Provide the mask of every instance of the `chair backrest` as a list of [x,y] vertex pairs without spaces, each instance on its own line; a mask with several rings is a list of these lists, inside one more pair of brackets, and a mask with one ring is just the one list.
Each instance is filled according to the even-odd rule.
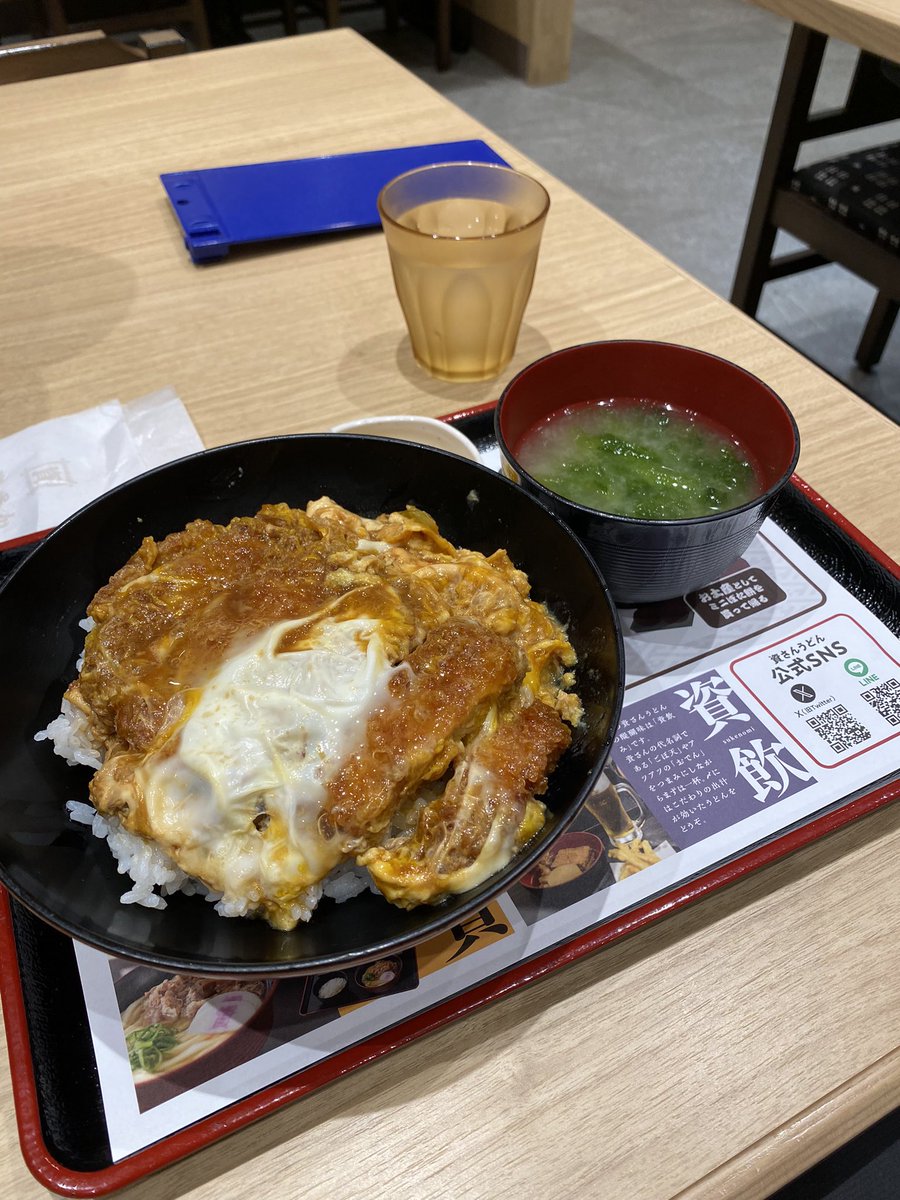
[[108,36],[98,29],[0,46],[0,84],[16,82],[115,65],[144,61],[148,58],[183,52],[188,47],[180,36],[172,30],[145,36],[136,47]]

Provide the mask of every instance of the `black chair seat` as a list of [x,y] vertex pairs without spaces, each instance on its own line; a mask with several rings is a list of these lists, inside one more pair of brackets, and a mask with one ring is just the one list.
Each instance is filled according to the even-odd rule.
[[828,159],[796,171],[791,178],[791,190],[806,196],[827,209],[847,225],[884,246],[900,253],[900,141]]

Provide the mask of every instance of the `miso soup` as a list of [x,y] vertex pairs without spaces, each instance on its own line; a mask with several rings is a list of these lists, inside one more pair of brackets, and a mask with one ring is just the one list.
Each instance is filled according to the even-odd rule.
[[682,519],[711,514],[742,505],[760,493],[760,484],[747,454],[734,439],[692,412],[647,399],[615,398],[563,409],[529,432],[517,455],[525,470],[552,491],[585,506],[620,515],[648,519]]

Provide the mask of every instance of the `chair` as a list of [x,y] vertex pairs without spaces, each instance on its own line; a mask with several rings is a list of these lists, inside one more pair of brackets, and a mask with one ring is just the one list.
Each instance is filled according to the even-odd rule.
[[[868,52],[860,52],[843,107],[815,113],[810,111],[828,37],[796,24],[792,33],[733,284],[731,303],[755,317],[765,283],[835,262],[876,287],[877,295],[856,350],[855,359],[864,370],[870,370],[879,362],[900,306],[900,180],[896,168],[899,145],[880,146],[835,157],[797,171],[796,162],[801,144],[817,138],[868,128],[900,117],[900,94],[890,66]],[[777,231],[784,230],[800,240],[808,249],[772,257]]]
[[204,0],[162,0],[155,6],[145,0],[120,0],[112,5],[101,0],[41,0],[46,16],[46,23],[50,34],[59,35],[85,30],[99,29],[108,34],[137,33],[185,24],[190,26],[192,42],[199,49],[210,49],[210,37]]
[[185,52],[188,44],[173,30],[151,32],[139,37],[136,45],[129,45],[108,36],[99,30],[94,30],[43,38],[0,46],[0,84],[10,83],[162,57]]

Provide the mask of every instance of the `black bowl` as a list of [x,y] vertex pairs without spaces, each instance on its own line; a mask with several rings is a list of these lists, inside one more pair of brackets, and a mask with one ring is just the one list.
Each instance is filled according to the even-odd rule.
[[[332,434],[264,439],[206,451],[145,474],[107,493],[65,522],[23,562],[0,593],[0,881],[32,912],[76,939],[121,957],[180,972],[220,976],[305,974],[381,957],[436,935],[481,907],[525,872],[575,816],[603,766],[618,722],[623,688],[622,641],[615,610],[601,576],[578,540],[540,504],[497,473],[451,454],[389,439]],[[508,867],[480,887],[437,906],[402,911],[370,892],[339,905],[324,899],[311,922],[289,933],[275,931],[259,920],[221,918],[202,898],[175,895],[163,911],[118,903],[127,885],[104,843],[67,818],[65,801],[86,799],[90,771],[67,764],[33,736],[56,716],[64,689],[73,677],[83,635],[78,623],[95,591],[133,552],[144,536],[162,537],[200,516],[224,523],[235,515],[253,514],[263,503],[283,501],[299,507],[323,494],[368,517],[414,504],[431,513],[451,542],[487,553],[502,546],[530,577],[533,593],[563,621],[578,655],[577,684],[586,716],[550,782],[548,825]]]
[[[624,340],[588,343],[558,350],[527,366],[506,385],[495,412],[495,429],[504,471],[569,525],[597,560],[617,604],[640,605],[673,599],[721,578],[749,545],[797,465],[800,449],[799,433],[791,412],[774,391],[754,375],[726,359],[693,348],[662,342]],[[543,485],[523,467],[517,455],[530,431],[564,409],[609,398],[645,398],[685,410],[739,441],[755,466],[759,491],[749,502],[711,514],[685,519],[645,519],[608,513],[570,500]]]

